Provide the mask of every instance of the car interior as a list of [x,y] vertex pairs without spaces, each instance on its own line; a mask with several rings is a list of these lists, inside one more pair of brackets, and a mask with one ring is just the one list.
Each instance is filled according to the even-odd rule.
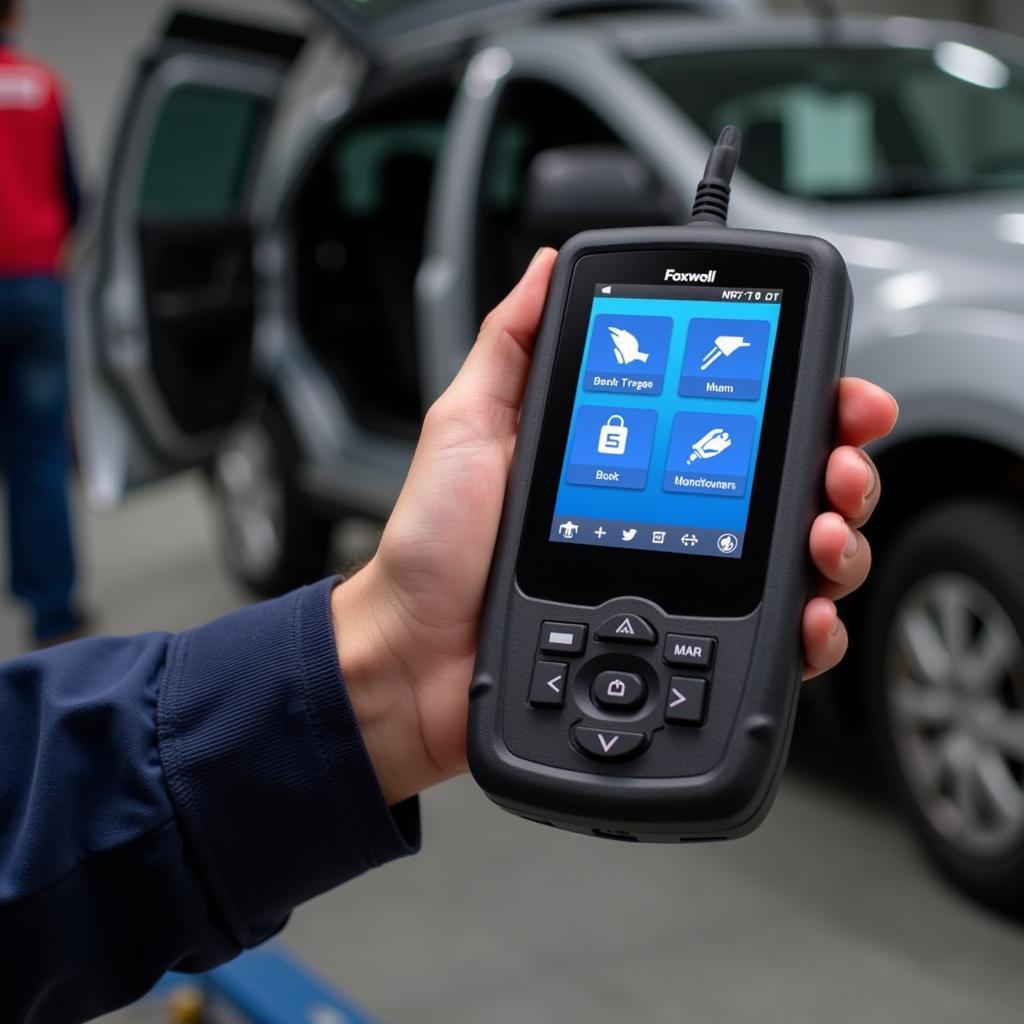
[[416,437],[423,410],[419,380],[414,280],[423,256],[430,189],[454,90],[447,82],[394,95],[367,106],[324,145],[297,193],[292,213],[296,260],[297,309],[304,336],[345,397],[355,419],[367,427],[392,436]]
[[[511,83],[504,92],[490,138],[481,187],[476,239],[476,289],[479,320],[513,287],[537,248],[544,245],[559,247],[576,232],[595,228],[677,222],[681,212],[667,189],[629,154],[618,137],[592,110],[566,91],[548,83],[526,80]],[[544,166],[556,155],[571,174],[574,162],[581,172],[567,187],[578,194],[594,186],[598,167],[623,160],[633,161],[642,177],[639,190],[646,195],[641,209],[634,203],[620,219],[621,196],[605,196],[590,208],[580,205],[572,216],[553,216],[553,210],[566,210],[570,197],[559,197],[559,201],[546,202],[543,192],[556,184]],[[574,152],[582,158],[573,162]]]

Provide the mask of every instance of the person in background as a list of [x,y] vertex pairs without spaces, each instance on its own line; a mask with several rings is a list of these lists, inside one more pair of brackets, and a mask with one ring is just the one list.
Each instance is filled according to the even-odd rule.
[[11,589],[33,609],[35,642],[42,646],[72,638],[81,630],[82,620],[73,603],[75,567],[67,488],[70,457],[67,424],[68,384],[65,341],[63,268],[68,237],[80,213],[80,194],[69,149],[59,81],[49,69],[12,48],[9,41],[18,21],[20,0],[0,0],[0,469],[7,482]]

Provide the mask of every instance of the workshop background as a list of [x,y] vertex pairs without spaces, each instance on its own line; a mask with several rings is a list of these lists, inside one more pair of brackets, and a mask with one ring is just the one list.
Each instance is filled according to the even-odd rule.
[[[496,809],[467,778],[441,787],[423,797],[424,845],[422,854],[385,867],[299,909],[279,943],[382,1024],[510,1024],[528,1021],[706,1021],[727,1024],[844,1024],[865,1021],[1018,1024],[1024,1004],[1024,932],[1020,924],[973,901],[949,884],[929,862],[889,798],[863,736],[807,729],[801,734],[775,809],[761,830],[741,842],[676,848],[591,841],[526,824]],[[225,568],[202,475],[187,473],[145,489],[111,512],[92,512],[76,490],[76,521],[84,567],[86,604],[105,633],[182,629],[231,610],[253,599]],[[176,4],[133,0],[28,0],[22,45],[60,69],[69,86],[74,139],[90,189],[99,187],[135,59]],[[863,0],[838,5],[847,11],[962,20],[1024,36],[1024,6],[1015,0]],[[196,11],[268,21],[303,32],[311,21],[308,11],[280,0],[190,0]],[[9,599],[0,596],[0,659],[25,650],[26,618]],[[355,560],[374,544],[373,524],[357,524],[336,537],[337,562]],[[169,1019],[163,1001],[115,1014],[118,1024]],[[310,1023],[331,1024],[344,1018],[321,1016]],[[786,9],[806,12],[808,5],[791,2]]]

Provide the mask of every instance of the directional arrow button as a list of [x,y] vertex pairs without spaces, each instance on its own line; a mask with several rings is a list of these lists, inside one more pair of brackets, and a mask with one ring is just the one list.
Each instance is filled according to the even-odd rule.
[[533,707],[559,708],[563,706],[565,698],[568,669],[566,664],[540,660],[535,665],[528,700]]
[[665,713],[665,722],[688,725],[700,725],[704,722],[708,688],[707,679],[674,676],[670,678]]
[[651,645],[655,643],[657,638],[653,627],[644,619],[637,615],[629,614],[618,614],[612,616],[603,622],[596,631],[596,635],[599,640],[634,644]]
[[574,738],[577,745],[583,752],[592,757],[603,760],[622,759],[632,756],[640,752],[646,746],[647,738],[644,733],[626,732],[619,730],[600,729],[578,725],[574,731]]

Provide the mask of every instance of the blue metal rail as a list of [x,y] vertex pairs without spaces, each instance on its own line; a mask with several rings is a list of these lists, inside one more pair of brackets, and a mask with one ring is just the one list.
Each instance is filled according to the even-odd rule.
[[167,1000],[170,1024],[218,1024],[222,1021],[236,1024],[379,1024],[361,1008],[318,978],[275,943],[250,951],[228,964],[202,975],[168,974],[149,997]]

